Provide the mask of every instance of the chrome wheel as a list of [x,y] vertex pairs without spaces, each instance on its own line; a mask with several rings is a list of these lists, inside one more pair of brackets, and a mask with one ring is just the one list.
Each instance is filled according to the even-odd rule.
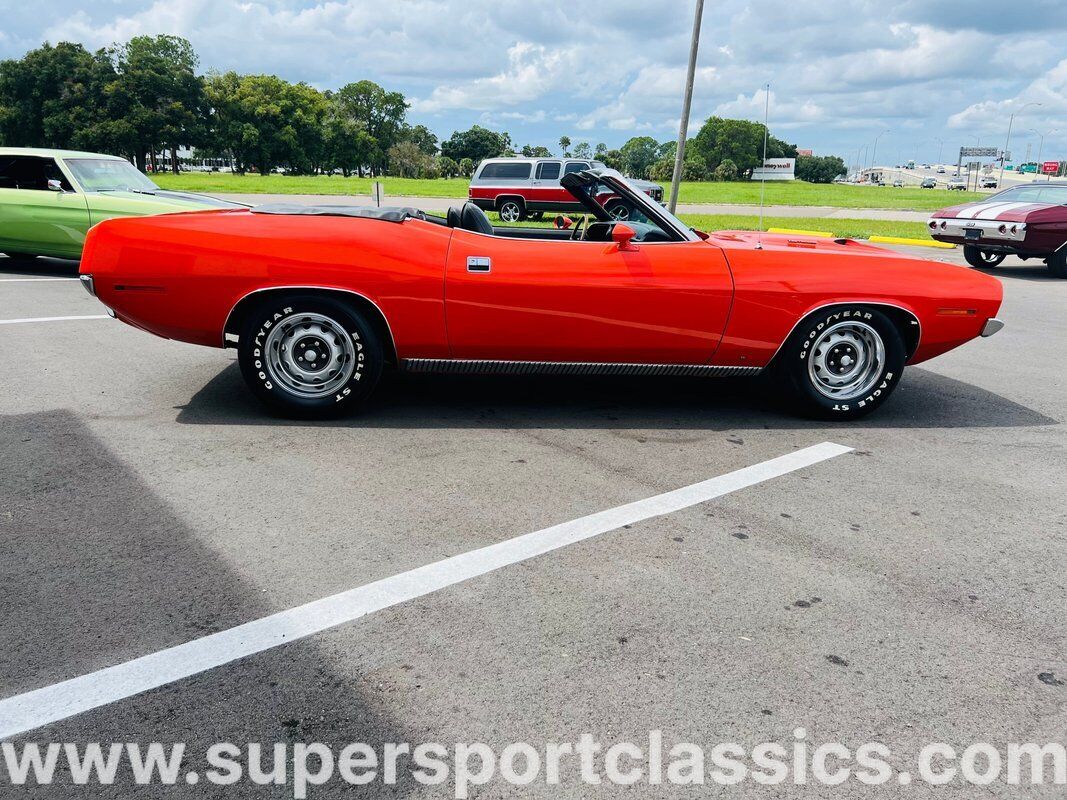
[[337,321],[319,313],[308,312],[293,315],[280,321],[271,328],[264,345],[264,362],[271,379],[291,393],[304,398],[318,398],[327,396],[345,386],[351,378],[356,366],[356,350],[351,336]]
[[886,361],[884,344],[881,336],[876,329],[865,323],[857,321],[846,321],[830,326],[819,335],[810,347],[808,357],[808,372],[811,383],[818,392],[831,399],[845,401],[860,397],[868,393],[879,380]]
[[520,220],[522,215],[522,209],[516,202],[511,201],[503,203],[500,208],[498,213],[502,220],[509,222],[516,222]]
[[625,221],[629,219],[630,215],[630,210],[624,203],[617,203],[608,211],[609,215],[614,219],[618,221]]

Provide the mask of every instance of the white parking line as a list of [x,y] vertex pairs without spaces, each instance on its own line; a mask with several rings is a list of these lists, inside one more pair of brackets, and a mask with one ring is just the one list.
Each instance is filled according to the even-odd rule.
[[88,711],[355,620],[372,613],[631,524],[670,513],[758,484],[849,452],[852,448],[824,442],[701,482],[572,520],[439,561],[148,655],[0,701],[0,740]]
[[0,283],[19,282],[37,282],[60,281],[78,281],[80,278],[58,277],[36,277],[34,278],[0,278]]
[[45,317],[39,318],[27,318],[0,320],[0,325],[9,324],[34,323],[63,321],[82,320],[109,319],[108,315],[84,315],[81,316]]

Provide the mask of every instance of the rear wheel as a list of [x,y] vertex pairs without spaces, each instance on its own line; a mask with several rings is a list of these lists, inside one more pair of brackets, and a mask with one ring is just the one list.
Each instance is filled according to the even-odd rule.
[[998,266],[1006,257],[1005,253],[983,249],[974,245],[964,245],[964,255],[965,259],[972,267],[981,268],[992,268]]
[[904,342],[895,324],[883,313],[875,308],[858,305],[823,311],[806,319],[792,335],[780,354],[777,365],[784,387],[802,413],[820,418],[850,420],[866,415],[883,404],[898,384],[906,357]]
[[328,418],[351,411],[370,395],[381,374],[383,362],[382,345],[372,324],[351,306],[336,299],[304,295],[289,295],[269,300],[250,312],[239,339],[239,360],[243,377],[255,395],[274,411],[285,416],[301,418]]
[[1048,258],[1047,263],[1048,268],[1051,274],[1056,277],[1062,279],[1067,279],[1067,247],[1064,247],[1054,253]]
[[521,202],[509,199],[501,202],[498,208],[498,214],[503,221],[511,223],[522,221],[525,217],[525,209]]
[[530,211],[527,215],[528,218],[535,221],[539,221],[543,219],[544,215],[544,211]]

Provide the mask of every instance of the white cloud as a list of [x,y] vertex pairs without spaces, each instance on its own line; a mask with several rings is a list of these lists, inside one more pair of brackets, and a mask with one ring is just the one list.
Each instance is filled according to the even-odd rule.
[[[402,92],[414,103],[410,116],[444,136],[479,121],[509,131],[515,141],[554,144],[564,130],[615,146],[637,133],[672,139],[677,128],[692,18],[692,0],[619,0],[590,9],[560,0],[524,3],[477,0],[116,0],[74,4],[67,0],[8,1],[0,36],[0,57],[16,57],[45,40],[75,40],[93,49],[140,34],[171,33],[189,38],[200,56],[202,67],[273,73],[328,89],[365,77]],[[771,123],[788,138],[821,151],[856,149],[889,127],[878,149],[916,150],[1006,129],[1005,114],[1033,99],[1046,105],[1026,111],[1026,124],[1056,128],[1065,113],[1063,42],[1067,36],[1067,5],[1061,0],[1016,0],[1008,11],[985,0],[818,0],[719,0],[705,10],[691,130],[713,113],[762,118],[760,85],[772,83]],[[1067,146],[1067,119],[1062,140],[1045,146]]]

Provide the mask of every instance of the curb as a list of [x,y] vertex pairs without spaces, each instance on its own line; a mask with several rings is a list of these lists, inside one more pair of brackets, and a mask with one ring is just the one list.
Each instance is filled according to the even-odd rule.
[[874,243],[880,243],[904,245],[928,247],[942,249],[955,249],[958,245],[931,240],[924,240],[901,237],[881,236],[870,236],[868,241]]
[[783,228],[775,228],[773,227],[768,229],[767,233],[778,234],[785,234],[800,235],[823,238],[834,238],[833,232],[810,230]]

